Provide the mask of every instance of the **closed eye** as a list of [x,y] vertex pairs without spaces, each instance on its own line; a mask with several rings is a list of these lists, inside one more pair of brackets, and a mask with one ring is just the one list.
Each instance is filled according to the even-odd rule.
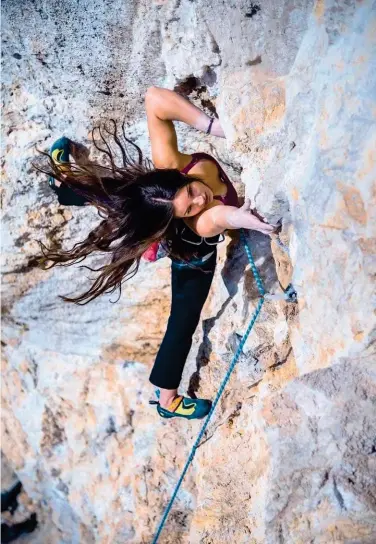
[[[192,196],[192,192],[190,186],[191,185],[187,185],[187,193],[190,198]],[[189,206],[186,211],[185,214],[185,215],[189,215],[190,214],[192,210],[192,206]]]

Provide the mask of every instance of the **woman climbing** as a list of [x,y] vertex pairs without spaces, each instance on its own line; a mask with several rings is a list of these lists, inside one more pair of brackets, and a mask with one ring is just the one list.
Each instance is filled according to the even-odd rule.
[[[206,153],[183,154],[179,151],[173,120],[181,121],[201,131],[224,138],[224,133],[217,119],[210,119],[207,115],[176,92],[152,86],[146,92],[145,103],[152,155],[152,162],[143,159],[141,149],[124,135],[124,125],[121,137],[114,121],[111,129],[94,129],[93,136],[94,146],[105,154],[108,164],[103,166],[89,160],[86,148],[63,137],[52,146],[47,167],[37,168],[50,175],[50,186],[57,193],[60,204],[79,205],[91,204],[97,207],[102,222],[81,242],[77,243],[69,251],[49,249],[42,243],[43,260],[50,267],[58,264],[66,266],[81,261],[94,252],[110,253],[108,262],[96,270],[99,274],[89,290],[75,298],[61,297],[67,301],[84,305],[102,294],[112,292],[118,288],[121,294],[121,283],[136,274],[142,255],[148,260],[154,260],[164,253],[172,259],[172,303],[166,331],[158,352],[150,377],[150,382],[159,389],[159,401],[153,401],[160,416],[165,418],[180,417],[191,419],[204,417],[210,410],[210,400],[187,398],[178,394],[178,389],[195,330],[214,275],[217,253],[216,246],[226,229],[253,229],[269,235],[275,228],[258,219],[249,209],[249,202],[240,208],[236,191],[218,162]],[[122,157],[122,167],[116,164],[112,141]],[[137,153],[137,161],[131,158],[129,149]],[[69,161],[69,156],[73,156],[74,162]]]

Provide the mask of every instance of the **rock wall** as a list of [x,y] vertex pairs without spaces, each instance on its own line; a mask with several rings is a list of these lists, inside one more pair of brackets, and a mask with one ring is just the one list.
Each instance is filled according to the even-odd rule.
[[[79,293],[87,283],[86,272],[77,266],[43,271],[36,266],[37,239],[69,248],[99,220],[94,210],[59,207],[44,178],[31,168],[36,146],[44,150],[62,134],[90,145],[88,134],[94,123],[107,118],[125,119],[129,134],[150,154],[142,97],[147,87],[154,84],[180,90],[207,112],[218,112],[227,140],[215,139],[176,122],[182,152],[207,151],[218,157],[237,186],[254,200],[258,210],[270,220],[283,219],[282,239],[290,255],[258,233],[249,232],[249,241],[268,292],[292,281],[298,293],[297,305],[268,300],[248,341],[175,503],[160,542],[203,544],[242,543],[372,543],[376,541],[376,487],[374,311],[372,281],[375,247],[375,75],[376,7],[372,1],[296,0],[275,2],[167,0],[128,2],[99,0],[35,2],[9,1],[3,5],[3,197],[2,450],[38,511],[41,526],[29,542],[92,544],[149,543],[200,427],[198,421],[161,421],[147,403],[154,392],[147,379],[169,314],[169,261],[143,265],[137,277],[126,284],[116,305],[106,296],[84,307],[63,303],[58,294]],[[181,391],[213,399],[259,297],[241,244],[236,234],[221,247],[213,289],[204,310],[185,369]]]

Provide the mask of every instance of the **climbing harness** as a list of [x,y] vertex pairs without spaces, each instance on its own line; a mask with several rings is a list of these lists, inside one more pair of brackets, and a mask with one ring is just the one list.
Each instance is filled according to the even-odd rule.
[[[189,456],[169,502],[165,510],[153,540],[151,544],[157,544],[158,540],[168,516],[184,478],[187,471],[192,461],[207,428],[210,420],[226,386],[237,362],[250,333],[257,319],[263,305],[265,301],[268,297],[258,272],[250,249],[245,236],[244,230],[241,228],[241,237],[249,262],[253,274],[260,294],[260,298],[247,329],[230,364],[230,366],[220,386],[210,411],[207,416],[196,440],[193,446]],[[296,298],[296,293],[291,284],[285,290],[284,296],[289,293]]]

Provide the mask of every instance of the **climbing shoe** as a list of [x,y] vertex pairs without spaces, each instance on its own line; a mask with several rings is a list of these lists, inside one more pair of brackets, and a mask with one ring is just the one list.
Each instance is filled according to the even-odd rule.
[[[52,160],[56,163],[61,164],[69,162],[70,148],[70,141],[67,137],[62,137],[56,140],[50,149],[50,153]],[[49,181],[49,186],[57,188],[54,178],[50,176]]]
[[168,407],[166,408],[161,407],[159,401],[149,401],[150,404],[157,406],[157,411],[160,416],[166,419],[177,417],[188,419],[200,419],[205,417],[210,411],[212,404],[211,400],[199,399],[193,399],[178,395],[174,399]]
[[[63,183],[58,187],[55,182],[54,178],[50,175],[48,182],[51,189],[57,194],[59,203],[62,205],[69,205],[84,206],[88,200],[74,191]],[[50,149],[50,155],[54,162],[61,164],[68,163],[65,169],[69,170],[69,156],[71,153],[71,149],[72,141],[65,137],[62,137],[56,140]],[[63,166],[62,170],[64,170]]]

